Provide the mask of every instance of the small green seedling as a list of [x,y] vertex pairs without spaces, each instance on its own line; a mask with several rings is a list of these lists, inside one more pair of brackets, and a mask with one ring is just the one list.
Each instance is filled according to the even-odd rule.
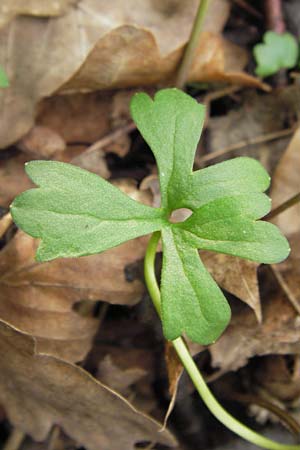
[[[154,153],[158,165],[161,194],[161,208],[153,208],[134,201],[108,182],[96,175],[69,164],[51,161],[34,161],[26,164],[26,173],[39,188],[24,192],[15,199],[11,208],[12,215],[18,226],[32,236],[42,239],[35,258],[40,261],[48,261],[58,257],[74,257],[99,253],[134,238],[152,233],[145,259],[145,276],[150,295],[161,318],[165,337],[171,341],[200,394],[212,412],[228,427],[249,440],[267,448],[299,449],[298,446],[282,446],[259,435],[244,426],[222,409],[208,389],[181,337],[184,333],[193,341],[203,344],[212,343],[222,334],[230,319],[230,308],[222,292],[204,266],[199,256],[198,249],[211,250],[265,263],[276,263],[286,258],[290,251],[288,242],[273,224],[258,220],[270,211],[271,201],[263,192],[269,187],[270,177],[261,165],[254,159],[243,157],[237,158],[197,171],[193,171],[194,154],[199,140],[204,120],[204,106],[177,89],[166,89],[158,92],[153,101],[147,94],[139,93],[134,96],[131,103],[131,112],[136,125]],[[163,256],[161,283],[161,293],[156,281],[154,267],[156,248],[162,238]],[[193,213],[185,222],[172,223],[170,219],[172,213],[179,208],[189,208]]]
[[0,88],[5,88],[9,86],[9,82],[5,72],[1,66],[0,67]]
[[254,55],[257,65],[255,72],[259,76],[263,78],[276,74],[279,70],[284,68],[289,69],[295,67],[298,61],[299,53],[299,46],[295,37],[291,34],[287,32],[282,34],[278,34],[272,31],[267,31],[263,37],[263,42],[256,45],[253,50]]

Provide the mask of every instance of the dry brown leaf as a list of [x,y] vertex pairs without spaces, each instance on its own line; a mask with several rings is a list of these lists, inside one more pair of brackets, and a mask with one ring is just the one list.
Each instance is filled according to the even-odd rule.
[[258,355],[300,353],[300,325],[299,318],[294,309],[280,293],[275,296],[269,296],[262,306],[263,320],[262,324],[258,324],[253,314],[250,310],[245,308],[234,314],[231,322],[226,331],[215,344],[209,347],[212,358],[212,365],[220,369],[222,373],[232,370],[236,370],[246,364],[249,358]]
[[[114,96],[111,107],[111,121],[112,129],[118,129],[122,127],[131,122],[130,107],[131,96],[135,93],[136,90],[128,89],[117,91]],[[108,151],[118,154],[120,157],[124,157],[128,153],[131,144],[131,140],[128,134],[124,134],[124,135],[117,139],[112,142],[107,148]],[[146,90],[151,96],[151,88]]]
[[168,376],[169,382],[169,392],[171,396],[173,396],[177,389],[178,381],[182,372],[183,368],[182,364],[179,359],[177,354],[171,342],[167,341],[165,347],[165,356]]
[[[89,91],[94,90],[155,84],[167,79],[173,75],[182,55],[183,48],[188,39],[198,3],[198,0],[188,0],[183,3],[179,0],[163,2],[148,0],[143,2],[115,0],[108,2],[104,0],[83,0],[75,8],[70,8],[65,15],[48,21],[30,17],[19,17],[1,30],[0,37],[2,44],[0,50],[0,59],[6,62],[5,67],[10,83],[10,88],[1,91],[1,110],[3,114],[0,133],[0,148],[5,147],[19,139],[33,126],[36,102],[57,92]],[[228,81],[249,85],[262,86],[260,81],[241,72],[241,67],[246,61],[246,52],[225,41],[218,34],[222,29],[229,13],[229,3],[225,0],[213,0],[206,18],[196,60],[191,73],[191,79],[199,81]]]
[[293,126],[295,122],[295,118],[300,118],[300,91],[298,86],[290,86],[278,92],[261,95],[254,95],[253,92],[247,92],[240,94],[241,98],[240,106],[230,111],[225,115],[210,118],[208,125],[208,130],[209,134],[208,147],[211,152],[217,151],[228,148],[238,143],[244,143],[243,147],[240,151],[232,152],[226,156],[227,158],[239,155],[245,155],[255,157],[261,161],[268,171],[272,172],[274,167],[278,161],[281,154],[289,141],[289,137],[282,138],[253,146],[248,143],[255,138],[261,137],[271,133],[278,132]]
[[[104,152],[100,149],[95,151],[91,152],[80,151],[79,155],[71,158],[71,163],[91,172],[95,173],[105,179],[109,178],[111,174],[107,166]],[[68,162],[68,159],[64,162]],[[71,155],[71,153],[68,154]]]
[[258,286],[257,273],[258,263],[241,259],[233,256],[204,251],[199,254],[204,263],[218,284],[224,289],[237,297],[250,306],[253,310],[259,322],[262,320],[260,298]]
[[[127,281],[125,274],[126,265],[131,265],[144,257],[147,238],[141,238],[99,255],[76,259],[61,259],[44,264],[37,263],[34,258],[38,242],[20,231],[0,253],[0,273],[1,295],[0,317],[24,331],[38,337],[38,351],[57,355],[71,361],[77,361],[83,359],[90,348],[91,342],[97,327],[97,320],[87,317],[82,317],[74,310],[76,303],[82,300],[102,300],[113,303],[132,305],[140,300],[144,287],[141,281],[137,279]],[[20,180],[24,181],[26,185],[23,189],[31,187],[30,183],[24,172],[23,165],[26,159],[23,154],[18,157],[5,161],[14,163],[12,170],[8,170],[8,181],[4,187],[16,190],[11,194],[4,191],[3,204],[12,199],[6,196],[14,197],[21,187]],[[139,191],[132,180],[124,179],[113,181],[119,188],[138,201],[150,204],[151,200],[148,193]],[[99,164],[94,164],[93,170],[99,168]],[[20,179],[19,174],[15,167],[20,168]],[[8,165],[3,165],[6,170]]]
[[36,120],[37,124],[50,128],[55,131],[68,143],[84,143],[88,145],[98,140],[110,131],[111,127],[112,102],[114,101],[114,92],[97,92],[84,94],[62,95],[55,95],[40,102],[37,109],[37,115]]
[[65,150],[66,146],[65,142],[59,134],[47,127],[37,125],[32,128],[17,144],[18,148],[29,155],[39,157],[43,159],[51,158],[55,153],[61,152]]
[[97,326],[97,320],[87,317],[82,317],[73,310],[75,304],[81,300],[101,300],[116,304],[133,305],[139,301],[144,289],[143,284],[138,280],[128,282],[125,277],[124,269],[128,265],[139,259],[143,258],[146,244],[145,238],[134,240],[101,254],[87,257],[55,260],[47,263],[37,263],[34,259],[35,252],[37,247],[37,241],[19,231],[0,254],[0,282],[1,288],[0,317],[20,329],[38,338],[37,351],[57,355],[68,360],[77,361],[82,359],[88,351]]
[[[34,186],[31,182],[25,171],[24,165],[27,161],[35,159],[47,159],[46,154],[52,146],[53,142],[47,147],[47,141],[40,139],[38,145],[39,148],[35,147],[37,151],[38,155],[33,153],[29,154],[19,154],[16,156],[12,155],[8,158],[0,161],[0,177],[1,181],[0,200],[0,205],[4,207],[8,207],[12,201],[17,195],[26,190]],[[106,179],[110,178],[110,172],[107,167],[104,154],[102,150],[89,153],[84,151],[87,148],[80,146],[80,149],[69,148],[54,155],[55,160],[71,163],[85,169],[89,170]],[[43,133],[38,139],[42,138]],[[51,131],[50,135],[53,136]]]
[[[163,57],[151,32],[145,29],[125,25],[112,31],[97,42],[87,59],[73,77],[61,87],[61,92],[76,91],[87,87],[92,90],[112,88],[124,88],[141,85],[152,85],[168,79],[173,75],[182,55],[182,46]],[[246,65],[248,58],[247,53],[242,49],[232,44],[227,43],[223,38],[213,32],[203,31],[189,77],[189,81],[206,82],[226,82],[258,87],[265,86],[257,79],[240,71]],[[232,60],[234,64],[232,71],[228,70],[225,62],[229,47],[231,52],[235,54]],[[105,74],[100,79],[98,71],[102,64],[105,68]]]
[[76,4],[79,0],[50,0],[46,2],[39,0],[2,0],[0,7],[0,28],[11,20],[18,15],[25,15],[46,17],[51,16],[58,16],[66,12],[68,8],[72,5]]
[[[130,400],[133,405],[140,410],[148,414],[154,413],[156,416],[160,416],[160,403],[155,391],[154,385],[157,374],[157,353],[154,348],[145,344],[145,325],[136,318],[133,321],[129,320],[117,321],[109,319],[102,324],[98,338],[101,340],[97,342],[97,337],[89,355],[87,363],[93,372],[96,371],[97,378],[102,382]],[[110,342],[109,345],[102,343]]]
[[291,235],[287,235],[291,248],[291,252],[288,258],[283,262],[277,265],[273,265],[272,268],[277,279],[284,291],[298,313],[300,315],[300,282],[299,284],[300,276],[300,232]]
[[168,376],[169,386],[170,401],[164,419],[164,424],[163,429],[165,429],[167,425],[168,420],[172,412],[175,405],[179,383],[179,381],[183,371],[183,367],[181,362],[171,342],[167,341],[165,345],[165,356],[167,372]]
[[12,218],[10,213],[9,212],[5,214],[0,218],[0,239],[1,239],[8,229],[12,224],[13,223]]
[[[84,88],[97,89],[112,87],[127,87],[154,84],[171,75],[181,58],[183,47],[188,40],[197,7],[197,0],[188,0],[183,4],[178,0],[172,0],[162,3],[156,0],[143,2],[138,6],[134,0],[127,1],[125,5],[122,0],[115,0],[113,6],[106,3],[102,4],[101,13],[110,25],[109,33],[103,35],[93,46],[90,53],[79,68],[75,75],[62,86],[62,90],[75,90]],[[230,6],[226,0],[213,0],[207,13],[203,28],[205,32],[217,33],[222,30],[228,16]],[[100,11],[99,1],[92,0],[81,7],[91,14]],[[99,76],[99,67],[103,68],[102,76]],[[209,51],[210,58],[213,54]]]
[[158,208],[159,208],[161,204],[161,197],[159,181],[158,176],[155,174],[151,174],[143,179],[140,185],[140,190],[148,192],[150,192],[152,197],[152,206]]
[[32,440],[27,437],[25,441],[22,444],[21,450],[78,450],[76,443],[68,436],[60,430],[57,426],[54,426],[46,442],[39,443]]
[[[89,297],[81,286],[74,286],[74,279],[78,278],[78,271],[81,267],[66,267],[66,273],[63,269],[63,260],[57,265],[45,266],[37,264],[34,259],[37,242],[20,231],[11,242],[0,252],[1,294],[0,317],[24,331],[39,337],[38,350],[44,351],[64,357],[65,359],[77,361],[83,358],[89,349],[92,339],[97,327],[97,320],[90,318],[83,318],[71,309],[76,301]],[[83,276],[89,268],[85,267]],[[89,286],[87,279],[85,284]]]
[[[131,121],[129,110],[130,99],[134,91],[116,91],[118,92],[108,91],[96,92],[85,94],[59,95],[44,99],[39,105],[37,114],[36,123],[54,130],[62,136],[69,145],[70,151],[76,145],[84,144],[86,146],[94,143],[115,130],[120,128]],[[126,132],[122,137],[114,140],[107,146],[101,147],[105,151],[112,152],[117,154],[122,157],[128,153],[130,147],[131,141]]]
[[1,181],[0,198],[0,205],[3,207],[8,207],[16,195],[28,189],[33,187],[33,185],[28,177],[25,172],[24,168],[24,164],[31,158],[24,154],[20,154],[0,161],[0,177]]
[[[280,227],[282,231],[287,237],[290,243],[291,251],[289,258],[282,263],[272,266],[274,272],[279,282],[290,300],[300,314],[300,287],[299,283],[300,275],[300,204],[298,203],[273,219],[273,222]],[[271,196],[273,201],[273,206],[276,207],[300,191],[299,175],[300,159],[300,128],[298,128],[280,161],[277,167],[273,177]]]
[[[300,191],[299,175],[300,157],[300,128],[298,128],[295,133],[289,144],[278,165],[272,178],[272,188],[271,195],[273,208],[275,208],[288,199]],[[274,222],[289,236],[299,232],[300,220],[300,204],[298,203],[281,214],[274,219]]]
[[[71,361],[77,361],[83,359],[90,348],[91,342],[98,324],[97,320],[87,317],[82,317],[74,310],[76,303],[82,300],[101,300],[111,303],[130,305],[137,303],[140,299],[145,287],[139,279],[127,281],[125,274],[125,267],[143,258],[145,252],[147,237],[131,241],[101,254],[81,258],[59,259],[46,263],[37,263],[34,258],[38,242],[20,231],[16,235],[0,253],[0,282],[1,288],[0,317],[20,329],[38,338],[37,350],[41,352],[57,355]],[[138,201],[150,204],[151,198],[147,192],[139,191],[132,180],[122,179],[113,182],[128,195]]]
[[[259,361],[254,373],[255,379],[258,385],[262,387],[274,398],[283,402],[292,403],[290,404],[296,403],[300,396],[300,375],[298,370],[297,361],[295,367],[296,371],[294,372],[288,367],[287,360],[284,356],[274,356],[270,355],[269,357],[263,358]],[[299,362],[299,356],[297,357]]]
[[147,206],[152,206],[152,196],[149,191],[146,191],[137,189],[137,184],[135,180],[124,178],[118,178],[120,179],[113,180],[112,183],[113,184],[121,190],[127,195],[133,199],[137,201],[149,205]]
[[124,396],[127,396],[129,387],[134,384],[146,375],[147,372],[139,367],[140,366],[132,367],[122,368],[117,365],[112,356],[108,354],[103,359],[99,364],[98,369],[97,378],[102,382]]
[[230,83],[240,85],[258,87],[268,90],[268,87],[252,76],[242,71],[248,61],[248,54],[240,47],[226,40],[221,36],[212,32],[207,31],[202,33],[200,41],[195,53],[195,57],[191,69],[189,76],[189,81],[194,82],[212,82]]
[[127,450],[133,450],[135,442],[142,441],[159,442],[166,445],[175,446],[175,440],[169,432],[160,433],[158,423],[136,410],[122,397],[93,378],[85,371],[79,367],[48,355],[36,355],[35,350],[35,339],[1,321],[0,326],[1,381],[0,386],[0,401],[4,405],[11,423],[15,426],[29,434],[36,440],[44,440],[54,424],[59,425],[67,434],[89,450],[113,450],[120,448]]

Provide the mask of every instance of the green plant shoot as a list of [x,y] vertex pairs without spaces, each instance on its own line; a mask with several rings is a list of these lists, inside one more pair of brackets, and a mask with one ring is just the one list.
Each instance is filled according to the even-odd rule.
[[[108,182],[96,175],[69,164],[51,161],[33,161],[26,165],[26,173],[38,187],[24,192],[15,199],[11,207],[12,216],[17,225],[30,235],[42,239],[36,256],[39,261],[47,261],[59,257],[74,257],[102,252],[131,239],[157,231],[161,232],[163,248],[163,260],[161,282],[161,309],[163,328],[166,339],[173,340],[185,333],[191,340],[203,344],[214,342],[222,333],[230,320],[230,308],[222,292],[201,261],[198,250],[205,249],[265,263],[276,263],[286,258],[290,251],[288,242],[273,224],[259,220],[270,211],[271,201],[264,193],[270,184],[270,177],[257,160],[245,157],[240,157],[193,172],[194,154],[199,140],[204,119],[204,106],[177,89],[166,89],[158,92],[153,101],[147,94],[139,93],[134,96],[131,103],[132,116],[140,132],[153,151],[158,165],[161,194],[161,208],[153,208],[134,201]],[[172,212],[179,208],[188,208],[193,212],[189,219],[181,223],[171,223],[169,219]]]
[[263,78],[276,74],[282,68],[290,69],[296,66],[299,55],[299,46],[295,37],[291,34],[287,32],[282,34],[278,34],[272,31],[267,31],[263,37],[263,42],[256,45],[253,50],[254,55],[257,65],[255,72],[259,76]]
[[9,82],[6,74],[2,67],[0,65],[0,88],[5,88],[9,86]]
[[[211,393],[181,337],[184,333],[193,341],[203,344],[214,342],[222,333],[230,320],[230,309],[225,297],[202,263],[198,250],[203,249],[224,253],[266,263],[276,263],[286,258],[290,251],[288,243],[277,227],[260,219],[271,210],[270,200],[264,193],[270,184],[270,178],[262,166],[254,159],[242,157],[233,159],[198,171],[193,171],[194,154],[200,137],[204,119],[204,107],[184,93],[176,89],[166,89],[158,92],[153,101],[148,95],[141,93],[134,95],[131,104],[131,112],[136,125],[153,152],[158,165],[161,194],[161,208],[153,208],[134,201],[111,184],[96,175],[72,165],[53,161],[33,161],[26,165],[27,174],[38,187],[25,192],[17,197],[11,207],[12,216],[19,227],[32,236],[41,239],[36,258],[40,261],[47,261],[59,257],[74,257],[101,252],[134,238],[152,233],[145,256],[145,279],[150,295],[162,321],[165,338],[170,340],[204,402],[215,416],[231,430],[253,443],[272,450],[300,450],[300,446],[283,445],[262,436],[243,425],[224,410]],[[163,248],[163,260],[160,290],[155,277],[155,256],[158,242],[161,237]],[[171,213],[180,208],[189,208],[193,213],[185,222],[171,223]]]

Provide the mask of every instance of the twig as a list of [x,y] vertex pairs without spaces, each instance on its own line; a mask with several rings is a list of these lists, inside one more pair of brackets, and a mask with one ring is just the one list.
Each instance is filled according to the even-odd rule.
[[21,430],[17,428],[14,428],[11,433],[4,446],[2,450],[18,450],[20,447],[25,437],[25,433]]
[[149,443],[150,444],[146,446],[144,450],[150,450],[154,449],[155,445],[155,443],[151,443],[153,442]]
[[295,131],[295,127],[287,129],[274,132],[258,136],[251,139],[244,140],[232,145],[203,156],[199,157],[196,156],[196,164],[200,166],[200,163],[206,162],[234,151],[243,149],[245,147],[259,144],[274,140],[287,136],[291,134]]
[[235,93],[241,90],[243,86],[232,86],[232,85],[226,87],[222,89],[220,89],[210,92],[200,99],[199,97],[199,100],[206,104],[206,105],[216,100]]
[[198,46],[200,33],[201,33],[203,23],[206,13],[209,2],[209,0],[200,0],[199,6],[196,15],[191,34],[180,65],[179,68],[176,79],[175,86],[181,89],[183,88],[186,82],[189,72],[192,63],[195,55],[195,52]]
[[259,19],[263,19],[263,15],[246,1],[247,0],[232,0],[233,2],[234,3],[235,3],[241,8],[248,12],[251,15]]
[[282,8],[282,4],[281,0],[265,0],[265,6],[266,22],[267,28],[274,31],[275,32],[280,34],[284,32],[286,28],[283,16]]
[[300,74],[297,72],[292,71],[292,72],[289,73],[289,76],[296,81],[298,81],[300,77]]
[[[285,33],[286,27],[282,10],[282,0],[265,0],[265,5],[266,26],[268,30],[271,30],[278,34]],[[282,67],[273,77],[274,84],[280,87],[287,85],[287,70]]]
[[[130,122],[125,125],[113,131],[102,138],[93,144],[84,151],[80,156],[89,154],[95,151],[97,151],[105,147],[121,137],[125,134],[129,133],[134,130],[136,129],[136,127],[135,123],[131,122]],[[76,156],[72,161],[72,162],[76,161]]]
[[272,402],[260,396],[248,394],[239,394],[235,393],[229,397],[239,402],[247,404],[254,404],[263,408],[267,410],[278,417],[289,429],[293,434],[298,435],[300,432],[300,424],[289,414],[283,409]]
[[103,302],[103,303],[100,310],[98,317],[98,330],[102,326],[109,308],[110,304],[105,302]]
[[281,204],[277,207],[272,210],[265,218],[265,220],[269,220],[280,214],[291,207],[300,202],[300,192],[299,192]]
[[299,316],[300,314],[300,306],[299,301],[296,295],[294,290],[290,288],[290,286],[286,281],[286,279],[278,269],[277,265],[272,265],[271,267],[274,275],[285,294]]
[[60,435],[60,428],[58,425],[54,425],[52,429],[51,434],[49,440],[49,442],[47,446],[47,450],[55,450],[57,443],[57,441]]
[[213,91],[203,96],[196,98],[197,101],[204,103],[204,104],[206,108],[205,123],[205,127],[208,122],[210,117],[210,113],[211,103],[214,101],[224,97],[229,96],[237,92],[243,88],[240,86],[232,86],[232,85],[224,88]]
[[12,218],[10,213],[6,213],[0,220],[0,238],[4,235],[7,230],[12,223]]

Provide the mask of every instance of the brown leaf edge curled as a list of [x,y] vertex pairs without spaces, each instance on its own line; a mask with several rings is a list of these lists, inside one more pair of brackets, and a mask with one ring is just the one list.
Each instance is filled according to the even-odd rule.
[[83,369],[77,366],[49,355],[35,353],[35,339],[0,320],[0,369],[1,373],[0,388],[0,402],[4,407],[12,424],[30,435],[36,440],[44,440],[54,424],[58,425],[70,436],[89,450],[114,450],[118,448],[125,450],[132,450],[136,442],[143,441],[158,442],[170,446],[176,446],[176,441],[168,431],[159,432],[160,424],[137,410],[126,400],[118,394],[95,379]]
[[[277,265],[272,266],[276,278],[297,312],[300,314],[300,287],[299,283],[300,269],[300,204],[299,202],[274,218],[272,222],[279,226],[289,240],[292,250],[289,258],[285,261]],[[280,160],[274,174],[271,193],[275,208],[300,192],[299,175],[299,171],[300,157],[299,147],[300,143],[300,127],[298,127],[288,146]]]

